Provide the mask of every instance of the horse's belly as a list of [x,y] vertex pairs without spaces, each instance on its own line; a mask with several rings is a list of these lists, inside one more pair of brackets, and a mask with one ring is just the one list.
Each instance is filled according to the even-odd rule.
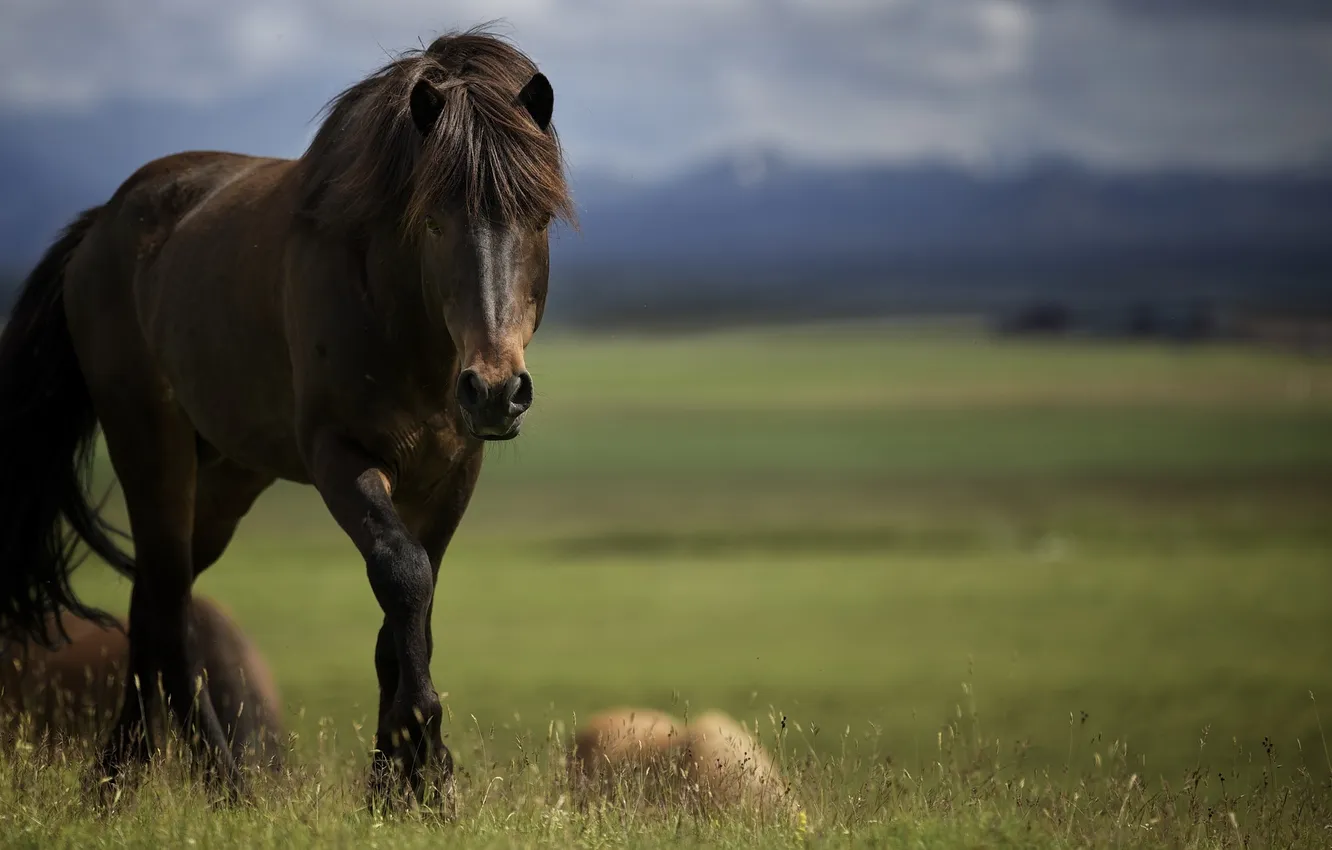
[[241,367],[234,349],[223,340],[213,339],[192,348],[190,357],[172,359],[176,363],[184,363],[183,368],[173,369],[169,379],[177,402],[203,440],[221,455],[245,467],[290,480],[307,482],[307,473],[296,442],[291,392],[271,375],[283,367],[278,363],[255,363],[252,357]]

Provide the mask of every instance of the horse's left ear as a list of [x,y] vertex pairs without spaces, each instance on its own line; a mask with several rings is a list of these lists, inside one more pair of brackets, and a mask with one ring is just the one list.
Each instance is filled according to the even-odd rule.
[[417,82],[410,93],[410,110],[413,121],[420,133],[424,136],[428,136],[433,128],[442,110],[442,103],[438,93],[428,81],[422,79]]
[[550,124],[553,113],[553,100],[554,96],[552,86],[544,74],[537,72],[528,82],[517,96],[517,102],[523,106],[530,114],[542,132],[546,131]]

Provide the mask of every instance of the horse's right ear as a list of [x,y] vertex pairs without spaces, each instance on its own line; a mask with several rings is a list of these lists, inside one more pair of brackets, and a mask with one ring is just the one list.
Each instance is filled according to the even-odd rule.
[[554,95],[552,87],[544,74],[537,72],[533,76],[519,93],[516,101],[525,108],[543,133],[548,130],[553,112],[553,101]]
[[428,136],[432,130],[442,110],[442,103],[438,93],[428,81],[422,79],[417,82],[410,93],[410,107],[412,118],[419,132],[424,136]]

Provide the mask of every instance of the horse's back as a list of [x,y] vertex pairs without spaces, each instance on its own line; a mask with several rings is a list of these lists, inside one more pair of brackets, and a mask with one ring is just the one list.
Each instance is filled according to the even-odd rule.
[[120,184],[107,206],[128,223],[143,230],[163,228],[171,231],[219,192],[243,176],[265,167],[292,165],[290,160],[221,151],[188,151],[158,158],[145,163]]
[[170,155],[147,162],[126,179],[102,207],[84,239],[71,256],[65,271],[65,299],[75,324],[85,314],[110,333],[123,333],[129,329],[117,327],[118,320],[136,325],[151,323],[155,283],[168,283],[156,272],[163,254],[179,234],[182,224],[212,203],[240,177],[261,168],[287,161],[224,152],[198,151]]
[[[258,472],[299,479],[304,472],[292,435],[291,355],[286,342],[283,286],[285,248],[297,205],[292,160],[203,151],[170,155],[143,165],[114,192],[66,268],[65,307],[81,366],[104,428],[134,433],[143,419],[160,416],[161,399],[167,394],[203,438],[232,460]],[[106,421],[119,411],[126,421]]]
[[[80,255],[96,250],[102,262],[111,257],[118,259],[116,270],[131,278],[138,269],[151,265],[181,221],[237,176],[266,163],[282,161],[220,151],[189,151],[157,158],[142,165],[123,181],[102,207],[96,223],[84,241]],[[79,262],[77,253],[70,263]]]
[[591,717],[575,734],[574,757],[584,771],[594,771],[608,764],[653,762],[669,758],[673,749],[683,743],[685,724],[671,715],[651,709],[637,708],[617,708],[601,712]]

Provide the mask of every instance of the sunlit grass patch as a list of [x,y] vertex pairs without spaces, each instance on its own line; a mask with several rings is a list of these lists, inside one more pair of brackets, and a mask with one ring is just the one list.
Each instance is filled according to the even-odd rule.
[[[77,746],[18,748],[0,757],[0,845],[7,847],[426,847],[795,847],[828,846],[1325,847],[1332,824],[1332,792],[1325,763],[1314,771],[1309,759],[1326,759],[1325,741],[1308,741],[1292,752],[1281,752],[1265,739],[1258,748],[1202,739],[1196,766],[1172,775],[1153,774],[1129,744],[1092,734],[1083,715],[1068,717],[1066,763],[1055,768],[1028,765],[1021,744],[987,738],[965,686],[957,715],[912,759],[889,758],[875,734],[807,727],[771,710],[757,731],[800,804],[794,811],[710,807],[658,796],[642,776],[624,775],[613,798],[584,794],[568,779],[566,760],[569,723],[551,718],[542,732],[522,732],[511,747],[495,747],[496,731],[475,723],[452,740],[460,767],[454,812],[419,807],[380,816],[365,808],[362,743],[338,739],[327,723],[314,723],[282,775],[251,774],[252,799],[232,806],[215,800],[188,767],[188,757],[173,749],[110,803],[99,803],[84,790],[90,749]],[[809,736],[833,735],[837,745],[824,753],[806,746]]]

